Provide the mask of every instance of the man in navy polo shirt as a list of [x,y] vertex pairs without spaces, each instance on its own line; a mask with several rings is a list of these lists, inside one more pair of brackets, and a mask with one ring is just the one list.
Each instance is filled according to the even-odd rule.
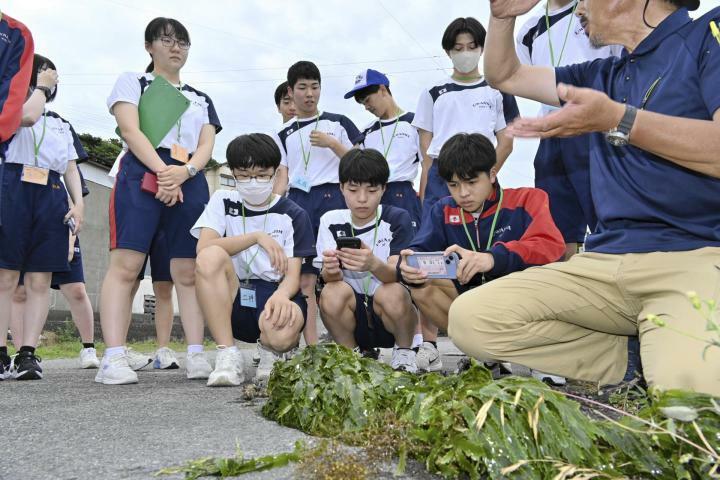
[[[591,133],[590,174],[592,196],[599,223],[586,242],[586,253],[573,257],[569,262],[540,267],[500,279],[460,297],[449,311],[449,334],[459,347],[474,357],[516,362],[538,370],[609,385],[632,377],[628,364],[628,337],[639,334],[644,375],[650,385],[720,394],[720,348],[704,350],[713,334],[685,295],[691,290],[704,300],[720,302],[720,44],[709,25],[720,20],[720,7],[692,22],[687,10],[699,8],[699,0],[620,0],[612,2],[585,0],[576,10],[592,42],[597,45],[621,44],[626,48],[621,57],[557,68],[520,65],[513,47],[514,18],[529,11],[540,0],[493,0],[485,67],[489,83],[500,90],[564,108],[543,118],[519,120],[510,127],[514,136],[549,138]],[[656,314],[667,327],[658,326],[647,318]]]

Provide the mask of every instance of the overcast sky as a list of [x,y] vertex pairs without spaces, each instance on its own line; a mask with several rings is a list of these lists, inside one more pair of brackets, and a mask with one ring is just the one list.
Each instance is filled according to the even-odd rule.
[[[73,124],[76,130],[105,138],[114,137],[115,119],[107,112],[105,101],[117,76],[124,71],[144,71],[150,59],[144,49],[144,28],[156,15],[177,18],[189,29],[192,43],[188,61],[181,74],[183,81],[206,93],[212,98],[224,128],[217,138],[214,157],[224,162],[226,145],[238,134],[256,131],[278,131],[281,120],[274,106],[273,94],[276,86],[284,80],[289,65],[301,59],[317,62],[323,76],[320,110],[346,114],[361,128],[375,118],[353,101],[341,97],[352,86],[355,75],[364,68],[374,68],[389,75],[393,94],[403,110],[414,110],[421,89],[448,76],[452,65],[439,44],[447,23],[460,16],[475,16],[486,26],[489,14],[486,0],[369,0],[362,2],[335,0],[318,0],[311,2],[284,0],[152,0],[11,0],[2,2],[2,10],[24,22],[32,30],[37,52],[51,58],[57,65],[61,82],[57,99],[51,107]],[[513,154],[501,173],[501,179],[506,186],[527,186],[533,183],[532,163],[537,142],[517,140]],[[523,116],[534,116],[539,108],[532,102],[519,101]],[[700,12],[708,11],[717,2],[704,0]]]

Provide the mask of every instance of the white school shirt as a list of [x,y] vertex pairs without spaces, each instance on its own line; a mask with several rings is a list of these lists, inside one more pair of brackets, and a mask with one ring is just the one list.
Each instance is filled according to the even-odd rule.
[[[389,257],[397,255],[411,243],[414,229],[410,216],[405,210],[387,205],[380,205],[377,238],[374,244],[376,219],[374,217],[367,225],[357,226],[352,224],[351,211],[347,209],[329,211],[321,217],[316,246],[317,255],[312,264],[317,268],[322,268],[323,251],[337,249],[337,238],[354,236],[361,239],[363,243],[373,250],[374,255],[386,263]],[[367,281],[367,272],[357,272],[342,269],[344,281],[350,285],[357,294],[364,294]],[[382,282],[371,274],[367,295],[372,296]]]
[[449,77],[446,81],[432,85],[421,93],[412,123],[415,127],[432,133],[433,137],[427,153],[431,158],[436,158],[445,142],[457,133],[480,133],[497,145],[496,133],[504,129],[510,121],[520,115],[514,96],[504,94],[488,85],[484,78],[470,83],[461,83]]
[[[43,134],[43,124],[45,121],[45,135],[38,153],[38,166],[56,172],[61,175],[65,173],[69,162],[75,160],[85,160],[88,156],[83,147],[71,124],[54,112],[50,111],[45,111],[33,126],[20,127],[12,138],[4,145],[5,150],[5,162],[29,165],[34,165],[35,151],[35,141],[39,142]],[[36,135],[33,140],[33,131]]]
[[[191,154],[197,149],[201,130],[204,125],[212,124],[218,133],[222,128],[212,101],[208,95],[195,89],[187,84],[182,84],[180,91],[192,103],[180,118],[180,141],[178,142],[178,125],[173,126],[157,147],[169,149],[174,145],[178,143]],[[111,114],[114,105],[119,102],[126,102],[138,106],[141,96],[154,78],[153,73],[141,73],[125,72],[118,78],[107,100],[107,106]]]
[[[284,124],[278,136],[286,154],[283,165],[288,168],[289,180],[289,186],[297,188],[301,186],[294,181],[298,175],[304,175],[312,187],[328,183],[339,183],[338,172],[340,159],[330,148],[316,147],[311,146],[309,135],[314,130],[318,130],[334,137],[349,149],[353,147],[355,141],[359,136],[359,131],[350,119],[342,115],[324,112],[312,118],[299,120],[294,118]],[[309,156],[309,162],[306,171],[303,156],[303,148],[306,156]]]
[[[218,190],[214,194],[190,232],[194,237],[199,238],[202,228],[210,228],[223,237],[231,237],[259,231],[264,231],[279,243],[288,258],[297,257],[306,258],[314,255],[312,226],[308,214],[296,204],[287,198],[275,196],[269,207],[256,208],[249,205],[244,205],[245,223],[243,227],[243,203],[237,190]],[[273,268],[268,253],[258,245],[253,246],[233,256],[231,261],[240,280],[259,279],[271,282],[280,282],[283,276]],[[247,275],[250,262],[250,276]]]
[[[613,56],[620,56],[623,46],[593,47],[580,22],[579,18],[573,12],[576,2],[572,2],[565,6],[551,11],[547,21],[545,17],[545,7],[538,9],[523,25],[516,36],[516,50],[521,63],[528,65],[546,66],[550,67],[565,66]],[[546,114],[556,108],[544,105],[541,110],[541,114]],[[553,50],[556,65],[553,65],[549,41],[552,41]],[[546,27],[549,19],[550,30]],[[567,34],[567,43],[564,42]]]
[[387,149],[386,159],[390,169],[389,182],[414,182],[417,176],[420,159],[419,135],[416,128],[412,126],[414,115],[411,111],[386,120],[377,120],[369,124],[364,130],[356,143],[362,145],[362,147],[375,149],[384,155]]

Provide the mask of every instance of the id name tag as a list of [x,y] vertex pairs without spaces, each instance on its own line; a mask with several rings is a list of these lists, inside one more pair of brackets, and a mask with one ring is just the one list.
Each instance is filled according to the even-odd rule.
[[303,175],[298,175],[293,178],[292,182],[293,187],[300,189],[305,192],[309,193],[312,187],[311,183],[307,177]]
[[24,165],[21,177],[21,181],[26,183],[30,183],[40,185],[47,185],[49,177],[49,169],[42,168],[28,165]]
[[257,308],[256,295],[256,290],[255,286],[247,284],[241,284],[240,289],[240,302],[242,307]]
[[187,149],[177,144],[173,144],[171,148],[171,158],[182,163],[187,163],[189,160],[189,154]]

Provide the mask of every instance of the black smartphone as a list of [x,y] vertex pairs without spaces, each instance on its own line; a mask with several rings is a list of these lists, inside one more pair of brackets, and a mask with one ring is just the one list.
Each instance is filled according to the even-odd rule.
[[354,237],[339,237],[336,241],[337,249],[339,250],[344,248],[355,249],[361,249],[361,242],[360,238]]

